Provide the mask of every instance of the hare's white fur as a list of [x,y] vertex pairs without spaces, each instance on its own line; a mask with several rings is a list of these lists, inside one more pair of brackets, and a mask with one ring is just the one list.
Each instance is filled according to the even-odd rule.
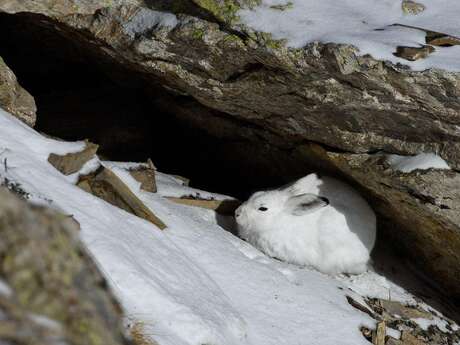
[[282,189],[254,193],[250,198],[236,210],[236,219],[240,236],[270,256],[295,264],[311,266],[324,273],[333,275],[341,273],[359,274],[367,270],[367,265],[376,239],[376,218],[374,212],[363,198],[348,185],[332,178],[311,174]]

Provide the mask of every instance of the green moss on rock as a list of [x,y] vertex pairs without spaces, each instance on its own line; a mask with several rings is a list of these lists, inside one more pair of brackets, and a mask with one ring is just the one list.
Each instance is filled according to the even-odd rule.
[[205,34],[205,33],[204,29],[200,29],[198,28],[196,29],[192,32],[192,34],[193,38],[198,39],[200,39],[201,40]]

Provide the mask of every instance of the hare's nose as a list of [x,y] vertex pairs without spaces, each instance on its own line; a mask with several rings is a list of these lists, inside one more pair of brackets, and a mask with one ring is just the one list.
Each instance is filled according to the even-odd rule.
[[239,208],[235,210],[235,217],[237,217],[237,218],[241,216],[241,209]]

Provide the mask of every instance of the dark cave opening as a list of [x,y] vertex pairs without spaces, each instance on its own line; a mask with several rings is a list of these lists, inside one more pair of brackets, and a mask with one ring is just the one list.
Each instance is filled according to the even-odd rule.
[[[286,156],[286,162],[282,162],[285,156],[283,152],[277,152],[264,143],[255,143],[242,138],[218,138],[176,116],[176,109],[186,109],[187,116],[197,116],[199,111],[208,111],[190,97],[172,94],[144,77],[139,73],[104,59],[76,41],[70,40],[53,28],[53,24],[46,23],[33,16],[0,14],[0,55],[15,73],[21,85],[34,96],[38,109],[35,129],[48,135],[69,141],[87,139],[100,145],[99,154],[103,159],[126,161],[145,161],[150,157],[160,171],[184,176],[190,179],[193,187],[231,195],[244,199],[253,191],[282,184],[303,174],[303,167],[291,168],[296,164]],[[211,116],[207,121],[214,121]]]

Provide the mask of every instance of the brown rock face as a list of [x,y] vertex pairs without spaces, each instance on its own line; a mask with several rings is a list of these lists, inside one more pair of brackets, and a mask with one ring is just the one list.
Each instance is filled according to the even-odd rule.
[[30,126],[34,126],[36,119],[36,107],[34,99],[27,91],[20,86],[13,72],[5,63],[0,56],[0,107],[8,111]]
[[146,206],[115,173],[104,167],[100,167],[95,173],[81,177],[78,186],[84,190],[108,202],[156,225],[159,229],[164,230],[167,226]]
[[65,175],[69,175],[80,171],[83,166],[90,160],[95,157],[98,147],[98,145],[93,144],[86,140],[85,141],[85,146],[82,151],[73,153],[69,153],[65,155],[59,155],[51,153],[48,159],[49,163],[51,164],[58,170]]
[[[20,32],[17,28],[33,28],[71,43],[76,47],[73,53],[62,52],[64,59],[75,60],[75,51],[87,54],[91,64],[100,65],[121,84],[130,77],[143,81],[143,90],[156,106],[191,128],[198,129],[226,143],[221,152],[240,166],[243,176],[257,179],[256,173],[276,176],[284,180],[305,174],[312,168],[338,175],[357,186],[370,201],[380,216],[379,229],[387,235],[454,299],[460,300],[460,197],[460,85],[460,74],[441,70],[417,72],[358,54],[355,48],[349,45],[313,43],[301,49],[288,49],[264,33],[254,32],[237,24],[236,11],[238,7],[257,3],[249,1],[148,1],[146,5],[130,1],[113,1],[110,6],[102,1],[89,2],[66,0],[76,6],[55,6],[51,9],[46,0],[32,2],[8,1],[0,4],[0,11],[7,12],[1,18],[13,23],[8,32]],[[424,152],[437,152],[453,167],[452,171],[420,171],[409,174],[392,173],[370,154],[378,151],[408,155]],[[161,16],[157,9],[176,13]],[[318,150],[311,147],[312,142],[320,145]]]
[[0,312],[2,316],[2,325],[0,329],[0,342],[12,343],[21,345],[46,344],[113,345],[127,344],[122,335],[120,317],[120,309],[107,289],[105,282],[92,261],[78,241],[78,227],[71,217],[57,214],[51,211],[31,206],[19,199],[4,188],[0,186],[0,277],[2,283],[7,285],[10,291],[6,293],[0,292]]

